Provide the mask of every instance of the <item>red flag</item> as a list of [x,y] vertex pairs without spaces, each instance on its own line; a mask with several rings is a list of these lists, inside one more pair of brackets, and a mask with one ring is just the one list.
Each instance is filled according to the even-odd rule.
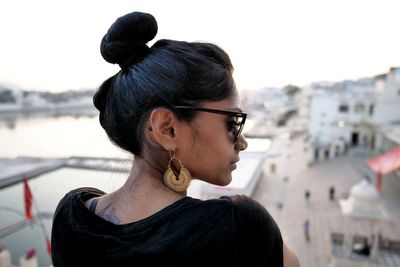
[[49,255],[51,255],[51,243],[49,239],[48,239],[46,235],[47,249],[48,256]]
[[381,192],[382,188],[382,174],[378,172],[377,175],[377,186],[376,184],[378,192]]
[[32,209],[33,200],[33,196],[30,189],[26,178],[24,178],[23,181],[24,194],[25,212],[26,219],[31,220],[33,218],[31,209]]

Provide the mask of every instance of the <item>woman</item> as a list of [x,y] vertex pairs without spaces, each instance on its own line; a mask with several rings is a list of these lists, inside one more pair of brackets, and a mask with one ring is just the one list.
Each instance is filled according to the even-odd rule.
[[164,264],[171,266],[183,266],[225,264],[232,266],[284,266],[298,266],[297,259],[283,244],[279,228],[266,210],[257,202],[246,196],[225,197],[204,201],[187,196],[187,188],[194,177],[209,183],[222,186],[229,184],[241,151],[247,148],[247,142],[241,134],[246,118],[240,107],[238,94],[232,76],[233,67],[228,55],[217,46],[207,43],[192,43],[169,40],[159,40],[150,49],[146,44],[157,34],[157,22],[151,14],[133,12],[121,17],[113,23],[101,42],[101,53],[107,62],[120,64],[121,70],[102,84],[94,97],[94,104],[100,112],[100,123],[113,143],[135,156],[130,173],[124,185],[114,192],[107,194],[95,188],[81,188],[71,191],[60,201],[54,217],[52,233],[52,257],[54,266],[157,266]]

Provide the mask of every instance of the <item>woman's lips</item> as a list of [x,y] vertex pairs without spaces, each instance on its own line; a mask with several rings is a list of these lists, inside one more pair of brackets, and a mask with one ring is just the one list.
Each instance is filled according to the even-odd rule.
[[237,163],[239,160],[239,159],[232,162],[231,163],[232,170],[235,170],[237,167]]
[[235,163],[233,163],[231,164],[232,170],[235,170],[237,168],[237,164]]

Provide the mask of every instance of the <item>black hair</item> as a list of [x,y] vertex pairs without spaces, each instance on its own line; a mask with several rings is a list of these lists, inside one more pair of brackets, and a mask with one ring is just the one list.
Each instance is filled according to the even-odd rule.
[[147,42],[151,41],[157,34],[157,22],[151,14],[138,12],[132,12],[119,18],[113,23],[101,42],[101,54],[106,61],[120,65],[121,70],[113,76],[103,82],[93,98],[95,107],[100,111],[99,119],[102,126],[113,143],[137,156],[141,155],[143,148],[145,123],[153,109],[159,107],[164,107],[172,109],[178,118],[190,122],[196,114],[192,112],[181,112],[172,108],[177,105],[199,106],[205,102],[223,100],[233,95],[235,91],[235,85],[232,77],[233,67],[229,57],[220,47],[210,43],[176,41],[163,39],[158,41],[151,47],[147,47]]

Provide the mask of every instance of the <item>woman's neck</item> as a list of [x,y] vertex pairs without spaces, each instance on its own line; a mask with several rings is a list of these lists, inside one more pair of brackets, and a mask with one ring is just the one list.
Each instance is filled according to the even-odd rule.
[[123,186],[114,192],[104,197],[104,204],[108,204],[112,205],[122,224],[137,221],[148,217],[186,196],[186,192],[178,193],[173,191],[166,187],[162,180],[163,174],[148,165],[145,161],[138,159],[132,164],[131,172]]

